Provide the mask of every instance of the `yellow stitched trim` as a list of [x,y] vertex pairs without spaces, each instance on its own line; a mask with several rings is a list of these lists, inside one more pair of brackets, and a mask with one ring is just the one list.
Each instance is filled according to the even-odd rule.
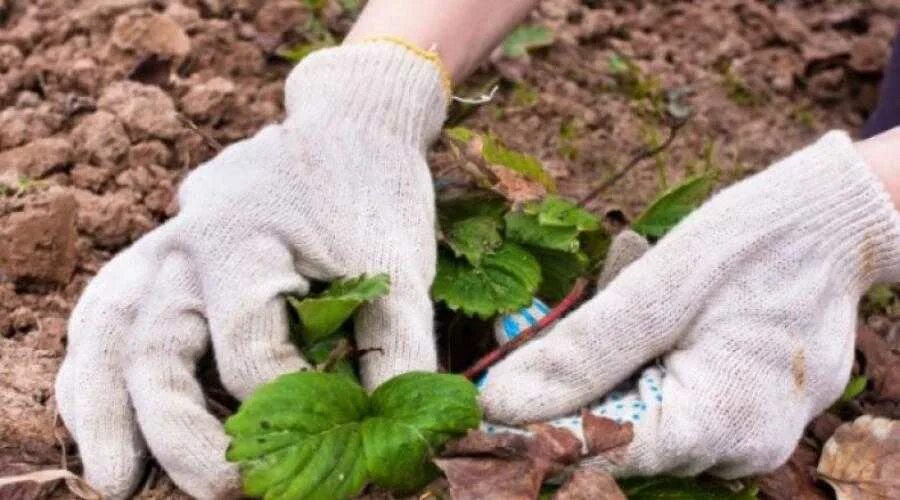
[[400,45],[415,55],[420,57],[436,65],[439,71],[443,85],[449,96],[452,95],[452,89],[451,80],[437,52],[430,50],[425,50],[414,44],[402,38],[393,36],[378,36],[364,39],[358,43],[383,42],[388,42]]

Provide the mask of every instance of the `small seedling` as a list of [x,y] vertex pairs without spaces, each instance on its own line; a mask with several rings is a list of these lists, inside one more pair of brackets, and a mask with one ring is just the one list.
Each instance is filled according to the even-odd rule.
[[533,50],[539,48],[548,46],[553,44],[555,37],[553,31],[544,26],[536,25],[520,25],[511,32],[502,43],[502,49],[505,56],[515,58],[523,57]]
[[255,391],[226,422],[225,430],[232,439],[226,458],[240,466],[245,494],[273,499],[349,498],[359,493],[368,482],[399,492],[411,492],[434,478],[435,472],[430,459],[446,441],[478,425],[481,415],[476,399],[476,387],[459,375],[411,372],[395,377],[380,386],[369,396],[356,380],[355,370],[346,357],[352,349],[343,328],[359,306],[385,295],[390,287],[387,275],[363,276],[351,279],[340,279],[331,283],[324,292],[305,298],[287,297],[298,318],[298,340],[307,359],[318,367],[316,371],[286,374]]

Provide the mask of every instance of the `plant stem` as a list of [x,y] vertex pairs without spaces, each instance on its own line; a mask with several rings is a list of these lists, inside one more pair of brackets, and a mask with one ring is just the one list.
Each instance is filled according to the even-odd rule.
[[640,151],[620,170],[611,177],[602,183],[581,199],[578,203],[581,207],[585,207],[604,191],[617,182],[642,161],[657,155],[669,147],[676,137],[679,130],[686,122],[685,120],[680,120],[673,122],[670,126],[668,136],[664,142],[658,146],[653,148],[644,148]]
[[521,332],[516,338],[509,342],[499,346],[481,358],[462,374],[467,378],[473,380],[486,370],[501,360],[508,354],[529,341],[545,328],[573,308],[576,303],[584,293],[587,285],[587,279],[579,278],[568,293],[559,304],[552,309],[534,325]]

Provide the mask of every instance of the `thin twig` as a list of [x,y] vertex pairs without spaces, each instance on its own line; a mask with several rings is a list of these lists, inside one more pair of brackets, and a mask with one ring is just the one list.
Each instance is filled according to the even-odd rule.
[[631,171],[635,166],[644,160],[655,156],[669,147],[676,137],[678,132],[686,122],[685,120],[679,120],[671,123],[668,136],[664,142],[658,146],[649,149],[645,148],[640,151],[620,170],[607,180],[603,182],[580,200],[578,205],[585,207],[593,200]]
[[217,140],[202,130],[191,120],[178,112],[177,116],[180,121],[186,126],[201,137],[211,147],[217,152],[221,151],[224,147]]
[[327,360],[316,367],[316,370],[322,372],[329,372],[333,370],[337,363],[346,358],[354,350],[347,339],[341,338],[329,354]]
[[524,330],[513,340],[498,347],[481,358],[462,374],[470,380],[474,380],[484,371],[501,360],[508,354],[533,338],[545,328],[571,309],[585,292],[588,281],[580,277],[569,292],[558,305],[552,309],[534,325]]

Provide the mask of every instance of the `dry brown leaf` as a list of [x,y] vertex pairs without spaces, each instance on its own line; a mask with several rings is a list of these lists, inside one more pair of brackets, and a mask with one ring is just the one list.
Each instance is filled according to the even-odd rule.
[[758,484],[760,491],[773,500],[824,500],[830,497],[815,485],[816,478],[815,473],[818,452],[801,442],[795,450],[788,462],[775,470],[758,478]]
[[442,456],[449,457],[491,456],[501,458],[515,458],[525,456],[528,444],[528,437],[522,434],[504,433],[488,433],[476,430],[470,430],[464,437],[448,442],[442,451]]
[[545,477],[560,472],[568,465],[574,464],[581,458],[581,441],[569,431],[544,424],[535,424],[527,428],[534,434],[530,436],[507,433],[490,434],[480,431],[470,431],[464,438],[448,443],[442,454],[445,458],[436,459],[435,463],[445,474],[450,484],[451,495],[454,500],[485,499],[533,500],[537,497]]
[[582,413],[582,420],[583,432],[588,450],[588,455],[594,455],[615,453],[631,442],[634,436],[632,422],[619,424],[610,419],[597,416],[585,409]]
[[455,457],[435,459],[435,464],[444,472],[450,484],[451,497],[455,500],[533,500],[537,497],[546,472],[529,459],[510,459],[475,457]]
[[102,496],[85,481],[81,478],[68,470],[60,469],[51,469],[31,472],[15,476],[0,478],[0,488],[7,486],[23,483],[34,483],[41,484],[60,480],[64,480],[70,491],[78,498],[89,500],[101,500]]
[[611,475],[605,472],[595,469],[580,469],[575,471],[569,479],[554,496],[554,500],[627,500],[625,496]]
[[576,436],[567,430],[551,426],[547,424],[533,424],[527,428],[534,433],[534,437],[528,441],[527,456],[547,473],[552,474],[558,473],[567,465],[576,463],[581,457],[582,443]]
[[900,421],[864,415],[852,422],[840,426],[824,446],[817,469],[819,473],[835,490],[838,500],[850,500],[880,498],[900,498]]
[[489,166],[489,168],[497,178],[497,184],[493,187],[506,198],[510,200],[515,206],[529,201],[533,201],[541,198],[547,194],[546,189],[540,184],[530,180],[518,173],[503,167],[495,166]]
[[874,390],[879,398],[894,401],[900,401],[900,353],[894,352],[885,340],[868,327],[860,327],[857,332],[857,348],[861,351],[866,360],[865,373],[871,381]]

